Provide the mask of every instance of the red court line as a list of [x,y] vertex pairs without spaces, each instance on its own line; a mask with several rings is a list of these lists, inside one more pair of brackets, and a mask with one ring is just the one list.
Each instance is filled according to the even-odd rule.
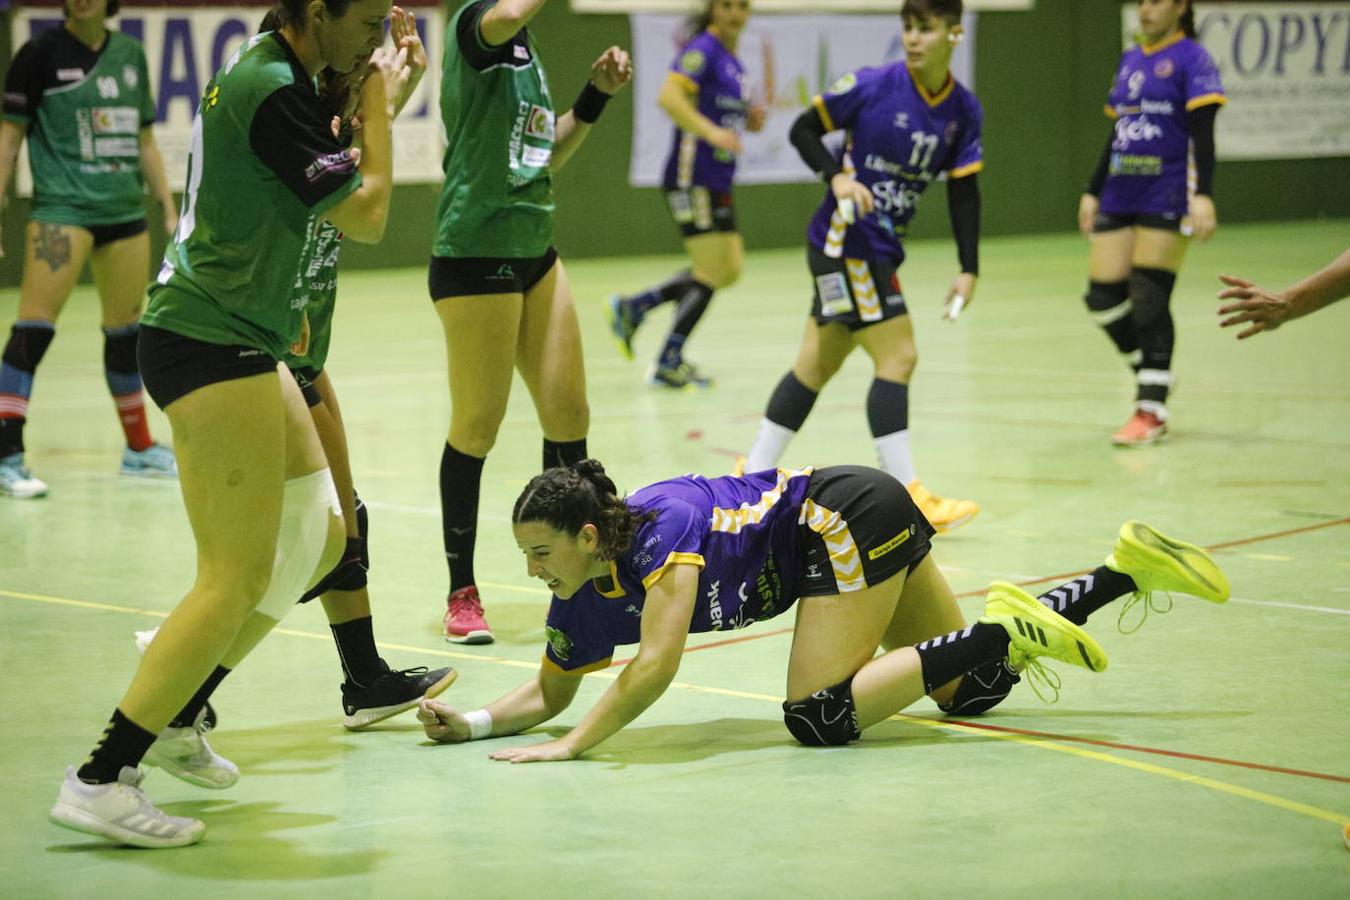
[[971,728],[1044,738],[1051,740],[1086,744],[1121,750],[1192,760],[1237,767],[1305,777],[1350,784],[1350,777],[1315,772],[1210,756],[1093,739],[1068,735],[980,723],[957,719],[945,719],[945,723]]

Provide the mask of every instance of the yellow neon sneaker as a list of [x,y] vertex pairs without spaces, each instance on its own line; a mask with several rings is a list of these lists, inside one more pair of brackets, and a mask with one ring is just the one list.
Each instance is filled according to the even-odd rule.
[[[1172,605],[1170,596],[1165,605],[1153,600],[1153,591],[1185,593],[1215,603],[1225,603],[1230,597],[1230,586],[1223,572],[1206,551],[1195,545],[1172,539],[1143,522],[1129,521],[1121,526],[1113,552],[1105,561],[1106,567],[1130,576],[1136,585],[1136,591],[1123,605],[1119,620],[1120,630],[1128,634],[1139,629],[1151,609],[1160,614],[1170,611]],[[1126,620],[1134,609],[1142,610],[1137,623],[1127,628]]]
[[981,507],[977,502],[970,500],[943,498],[931,492],[916,479],[907,484],[907,490],[918,508],[938,532],[948,532],[971,521],[979,512]]
[[997,581],[990,585],[984,613],[978,621],[1002,626],[1011,638],[1007,660],[1012,667],[1027,674],[1035,692],[1043,700],[1053,703],[1058,696],[1059,677],[1036,660],[1044,656],[1097,672],[1104,671],[1108,662],[1106,652],[1087,632],[1044,605],[1025,591],[1008,582]]

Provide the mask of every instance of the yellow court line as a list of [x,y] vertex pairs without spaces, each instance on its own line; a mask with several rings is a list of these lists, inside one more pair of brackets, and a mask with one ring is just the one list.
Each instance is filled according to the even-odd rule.
[[[1350,825],[1350,816],[1218,780],[1144,762],[1030,736],[979,729],[979,735],[1013,742],[1045,750],[1051,750],[1140,771],[1192,784],[1343,826]],[[165,619],[166,612],[42,595],[0,590],[0,596],[46,603],[105,611],[142,614]],[[379,647],[447,658],[497,664],[520,668],[536,669],[539,663],[379,641]],[[782,704],[783,698],[765,694],[676,682],[672,682],[672,687],[695,692]],[[896,712],[889,719],[897,721],[966,734],[976,733],[976,729],[956,723],[946,722]],[[277,627],[272,632],[290,636],[329,641],[330,635],[287,628]],[[602,671],[589,674],[610,680],[616,679],[619,674]]]

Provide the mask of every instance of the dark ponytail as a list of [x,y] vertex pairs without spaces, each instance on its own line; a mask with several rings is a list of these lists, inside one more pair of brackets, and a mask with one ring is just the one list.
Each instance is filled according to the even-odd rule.
[[712,10],[715,0],[706,0],[702,11],[690,17],[686,22],[689,38],[696,36],[708,29],[712,21]]
[[1186,10],[1181,16],[1179,20],[1179,27],[1187,38],[1194,39],[1197,37],[1194,14],[1194,5],[1188,0]]
[[586,459],[564,468],[550,468],[531,479],[516,502],[512,515],[512,523],[543,522],[570,536],[577,535],[586,524],[594,525],[599,533],[599,557],[613,560],[629,548],[637,525],[652,518],[651,514],[635,515],[620,496],[614,483],[606,474],[603,465],[596,459]]

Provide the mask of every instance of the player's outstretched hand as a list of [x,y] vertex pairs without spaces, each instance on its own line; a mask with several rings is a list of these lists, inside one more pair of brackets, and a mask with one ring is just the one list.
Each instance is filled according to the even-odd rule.
[[1239,341],[1265,331],[1272,331],[1278,328],[1291,317],[1291,308],[1287,298],[1269,292],[1247,280],[1228,275],[1219,275],[1220,281],[1229,286],[1217,294],[1219,299],[1237,301],[1220,307],[1217,314],[1230,316],[1220,322],[1222,328],[1245,323],[1252,323],[1237,335]]
[[631,81],[633,73],[631,57],[626,51],[617,46],[610,46],[591,66],[590,79],[597,89],[608,95],[614,95]]
[[491,759],[516,763],[564,761],[573,759],[574,755],[570,747],[562,741],[557,740],[520,747],[510,748],[495,751],[489,754]]
[[423,727],[427,737],[441,743],[462,743],[471,739],[470,725],[464,715],[445,703],[432,699],[424,699],[418,704],[417,715],[418,721]]
[[369,72],[362,85],[361,108],[363,118],[369,119],[371,110],[382,108],[391,120],[396,113],[399,99],[403,94],[412,72],[408,62],[408,52],[406,48],[393,49],[379,46],[371,55],[369,63]]

